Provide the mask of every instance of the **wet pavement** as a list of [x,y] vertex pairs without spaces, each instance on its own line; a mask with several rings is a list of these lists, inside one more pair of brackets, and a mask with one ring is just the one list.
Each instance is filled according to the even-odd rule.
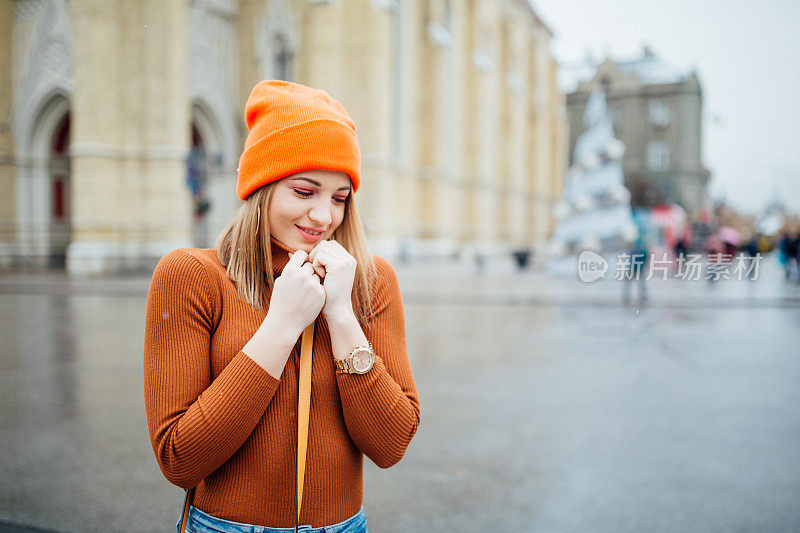
[[[408,345],[423,407],[421,427],[401,464],[384,471],[365,461],[365,507],[371,533],[417,531],[799,531],[800,519],[800,287],[783,284],[776,266],[768,261],[757,282],[648,282],[648,301],[642,305],[621,303],[621,282],[603,280],[593,284],[531,272],[515,272],[510,264],[495,264],[478,276],[469,265],[397,266],[406,305]],[[135,277],[77,281],[53,274],[0,274],[0,532],[9,522],[58,531],[172,531],[183,493],[162,478],[149,445],[142,398],[141,363],[147,278]]]

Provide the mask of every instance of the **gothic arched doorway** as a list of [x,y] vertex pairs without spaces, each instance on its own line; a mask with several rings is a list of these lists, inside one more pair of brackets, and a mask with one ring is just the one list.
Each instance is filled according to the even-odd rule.
[[69,101],[64,94],[59,92],[46,99],[30,123],[28,135],[21,135],[17,155],[20,162],[17,171],[17,265],[36,268],[64,268],[66,264],[66,250],[71,241],[70,156],[70,137],[71,119]]

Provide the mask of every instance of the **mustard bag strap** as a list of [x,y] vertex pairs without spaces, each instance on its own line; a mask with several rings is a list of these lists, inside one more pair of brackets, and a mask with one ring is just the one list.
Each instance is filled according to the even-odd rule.
[[299,375],[298,410],[298,424],[296,498],[296,530],[297,530],[302,502],[305,469],[307,450],[311,392],[312,356],[313,349],[314,321],[302,333]]
[[195,490],[196,489],[192,488],[186,490],[180,527],[180,533],[185,533],[186,527],[187,522],[189,514],[189,509],[193,502]]

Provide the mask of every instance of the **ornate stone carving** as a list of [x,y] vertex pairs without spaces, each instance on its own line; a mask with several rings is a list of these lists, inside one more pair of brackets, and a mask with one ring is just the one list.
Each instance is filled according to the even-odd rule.
[[33,31],[26,35],[19,31],[15,32],[15,46],[19,55],[15,58],[21,66],[18,76],[14,93],[14,130],[18,155],[24,159],[31,149],[26,144],[31,135],[37,115],[43,106],[54,94],[69,95],[72,91],[72,38],[68,4],[67,0],[25,0],[16,4],[15,17],[15,27],[32,27]]

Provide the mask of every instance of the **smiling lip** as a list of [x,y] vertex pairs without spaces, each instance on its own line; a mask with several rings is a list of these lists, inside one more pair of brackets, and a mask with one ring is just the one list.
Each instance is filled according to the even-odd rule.
[[[308,228],[296,225],[302,236],[306,241],[311,242],[316,242],[322,238],[322,230],[317,230],[313,228]],[[314,235],[305,231],[307,230],[316,231],[320,232],[318,235]]]

